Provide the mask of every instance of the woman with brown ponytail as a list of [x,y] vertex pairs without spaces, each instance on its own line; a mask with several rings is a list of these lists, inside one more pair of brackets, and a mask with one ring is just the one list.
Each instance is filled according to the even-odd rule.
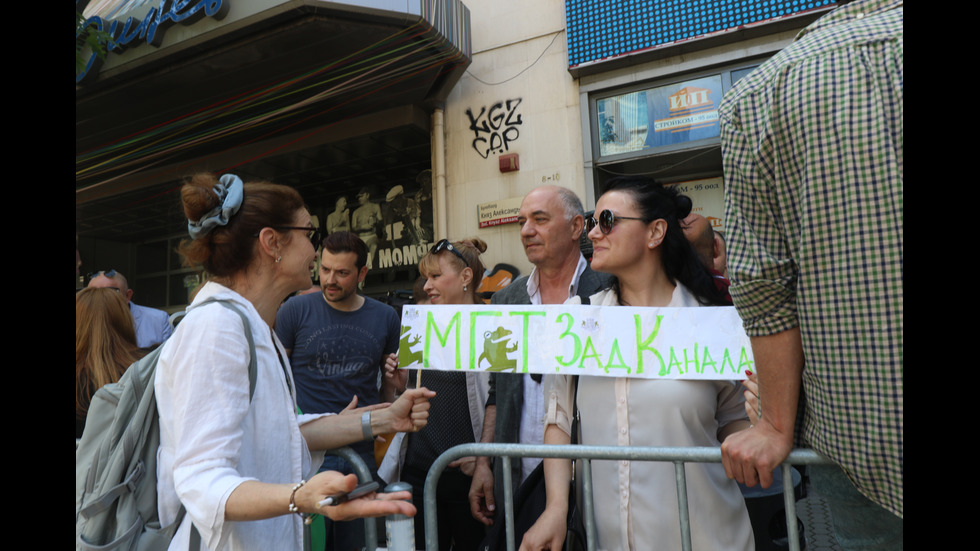
[[[303,519],[316,512],[337,520],[397,513],[411,515],[416,512],[405,493],[363,497],[337,506],[318,506],[326,496],[353,490],[357,476],[326,472],[314,475],[323,457],[312,458],[310,450],[331,449],[387,432],[414,430],[427,424],[429,390],[408,391],[390,406],[372,410],[364,424],[360,415],[297,415],[294,385],[285,351],[271,329],[279,306],[290,293],[310,287],[318,233],[299,194],[290,187],[263,182],[244,184],[237,176],[201,174],[190,179],[180,190],[191,239],[180,246],[187,263],[203,268],[211,279],[201,288],[173,336],[164,344],[154,380],[162,434],[157,469],[160,514],[164,525],[174,522],[182,504],[187,513],[169,549],[188,549],[192,522],[202,539],[200,548],[241,550],[302,549]],[[250,351],[241,316],[213,300],[227,301],[248,318],[254,340],[257,371],[254,393],[250,396],[248,370]]]

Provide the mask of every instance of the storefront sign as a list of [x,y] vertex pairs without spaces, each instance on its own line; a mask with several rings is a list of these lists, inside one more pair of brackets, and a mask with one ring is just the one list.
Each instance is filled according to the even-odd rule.
[[[99,16],[90,17],[86,22],[86,28],[91,25],[110,34],[112,41],[108,46],[107,54],[120,53],[126,49],[137,46],[143,42],[159,47],[162,43],[165,32],[173,23],[191,24],[206,16],[221,20],[226,16],[229,10],[230,0],[159,0],[158,4],[150,9],[143,18],[129,17],[124,21],[117,19],[104,20]],[[80,74],[76,75],[76,84],[97,73],[100,60],[95,53],[91,53],[85,68]]]
[[420,259],[430,250],[432,243],[425,243],[404,245],[400,247],[391,247],[379,248],[377,251],[377,269],[385,269],[394,268],[405,266],[418,265]]
[[484,228],[505,224],[516,223],[518,219],[518,212],[523,199],[522,197],[516,197],[480,204],[478,205],[479,227]]
[[596,102],[600,156],[607,156],[676,144],[719,136],[718,104],[722,96],[722,83],[720,74],[600,99]]
[[519,306],[492,305],[484,306],[427,306],[407,305],[403,310],[399,357],[400,368],[607,376],[618,377],[714,380],[741,379],[746,370],[755,370],[750,344],[735,307],[671,308],[609,307],[573,305]]

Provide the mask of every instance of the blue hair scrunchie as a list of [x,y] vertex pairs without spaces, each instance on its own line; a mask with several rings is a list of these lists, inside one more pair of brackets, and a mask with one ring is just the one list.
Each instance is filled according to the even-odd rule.
[[221,177],[217,185],[213,189],[221,204],[210,211],[197,221],[188,221],[188,230],[190,237],[194,239],[206,235],[216,227],[226,225],[231,217],[238,212],[243,200],[243,182],[237,175],[227,174]]

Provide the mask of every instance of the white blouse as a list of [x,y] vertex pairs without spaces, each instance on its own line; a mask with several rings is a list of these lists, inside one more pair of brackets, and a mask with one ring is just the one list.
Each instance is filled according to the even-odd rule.
[[[298,515],[288,514],[266,520],[234,522],[225,520],[225,505],[230,494],[246,479],[272,483],[295,483],[314,474],[323,457],[312,458],[298,426],[321,415],[297,416],[288,361],[283,347],[249,301],[220,284],[209,282],[201,289],[173,336],[164,345],[154,381],[162,435],[157,467],[160,518],[164,526],[174,521],[182,502],[188,512],[170,546],[171,551],[188,549],[190,524],[187,520],[192,519],[206,548],[239,550],[302,549],[303,529]],[[249,402],[249,349],[240,317],[220,304],[196,305],[211,297],[233,300],[249,318],[256,347],[257,377],[254,395]],[[284,370],[276,350],[287,364]]]
[[[652,380],[604,377],[579,377],[578,404],[581,415],[582,444],[593,445],[634,446],[720,446],[717,431],[732,421],[745,419],[744,398],[735,381]],[[595,509],[599,548],[606,550],[675,550],[681,548],[674,468],[671,462],[592,461]],[[726,477],[722,464],[687,463],[686,468],[693,549],[712,550],[754,550],[753,532],[741,493],[736,483]],[[546,421],[569,433],[575,398],[570,378],[565,375],[552,378]],[[695,307],[700,305],[687,289],[678,283],[668,307]],[[591,305],[618,306],[618,296],[608,289],[592,296]],[[580,303],[577,296],[567,303]]]

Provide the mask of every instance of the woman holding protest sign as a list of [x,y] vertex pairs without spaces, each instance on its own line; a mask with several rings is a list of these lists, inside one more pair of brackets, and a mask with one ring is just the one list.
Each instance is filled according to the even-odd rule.
[[[488,372],[469,373],[431,370],[425,372],[425,386],[436,392],[439,398],[433,401],[428,424],[425,430],[407,435],[400,479],[413,486],[413,500],[420,513],[415,518],[416,543],[424,542],[423,487],[429,468],[438,456],[451,447],[461,444],[481,441],[484,410],[489,388]],[[439,240],[420,261],[419,270],[426,279],[424,290],[431,305],[463,305],[482,304],[475,295],[485,270],[479,255],[486,250],[486,243],[477,237],[458,242]],[[470,515],[468,494],[475,468],[475,458],[468,457],[452,462],[440,478],[437,490],[438,534],[439,549],[453,549],[459,551],[476,550],[483,537],[485,528]],[[396,366],[388,365],[389,372]]]
[[[211,279],[200,289],[181,324],[162,348],[154,383],[160,422],[160,445],[156,475],[161,520],[165,526],[175,521],[182,506],[187,512],[169,549],[228,549],[232,550],[303,549],[303,519],[316,512],[338,520],[394,514],[415,514],[407,493],[370,495],[335,506],[321,505],[325,497],[352,491],[357,483],[356,476],[330,472],[315,474],[323,456],[314,459],[309,451],[331,449],[383,433],[425,427],[431,391],[424,389],[408,391],[389,407],[364,409],[366,415],[297,415],[295,389],[285,350],[271,329],[278,307],[290,293],[309,288],[318,234],[299,194],[293,188],[262,182],[244,184],[237,176],[200,174],[182,186],[181,197],[191,239],[180,246],[187,263],[204,269]],[[191,521],[201,537],[201,546],[191,544]],[[248,366],[255,365],[254,381]]]
[[[610,288],[591,296],[591,305],[647,307],[692,307],[724,305],[724,300],[684,235],[680,223],[692,209],[690,198],[639,175],[612,179],[596,205],[596,217],[585,221],[594,249],[592,269],[614,275]],[[718,446],[730,434],[748,427],[739,386],[736,381],[708,381],[578,377],[555,376],[550,390],[545,443],[560,444],[570,442],[571,420],[577,408],[580,413],[580,443],[590,445],[639,446]],[[592,463],[599,548],[608,549],[675,550],[681,548],[673,464],[661,462],[597,461]],[[686,466],[693,549],[754,550],[753,532],[741,493],[720,464],[690,464]],[[545,459],[545,473],[548,498],[546,510],[524,538],[521,550],[560,549],[564,540],[571,470],[569,460]],[[568,303],[580,303],[575,296]]]

